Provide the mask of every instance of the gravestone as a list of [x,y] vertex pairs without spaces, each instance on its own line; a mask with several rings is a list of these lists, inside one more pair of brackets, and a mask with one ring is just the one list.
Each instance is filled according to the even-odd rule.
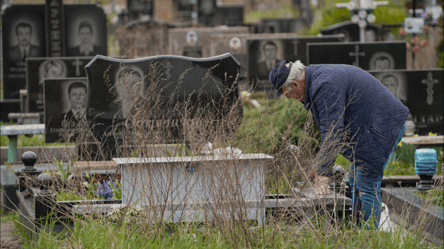
[[374,42],[364,43],[360,42],[338,43],[311,43],[307,45],[308,59],[306,64],[347,64],[356,66],[366,70],[379,70],[402,69],[406,69],[406,41],[398,41],[396,42]]
[[251,80],[268,81],[269,72],[279,61],[286,60],[293,61],[300,60],[303,64],[308,64],[307,55],[307,44],[315,42],[323,42],[319,44],[327,44],[336,43],[343,40],[344,35],[319,36],[306,36],[282,37],[279,35],[275,35],[277,36],[264,38],[260,37],[252,37],[247,39],[248,53],[248,78]]
[[[56,1],[48,0],[47,6],[51,13],[46,12],[44,4],[28,4],[10,5],[5,7],[2,12],[3,65],[4,81],[4,99],[19,98],[19,90],[25,88],[26,84],[26,68],[25,58],[33,57],[72,56],[93,56],[97,54],[107,55],[107,29],[106,25],[107,21],[103,8],[95,4],[75,4],[65,5],[61,8],[61,0]],[[45,16],[48,22],[45,24]],[[62,27],[61,21],[65,22]],[[59,12],[63,8],[63,13]]]
[[20,113],[21,111],[21,103],[20,99],[0,99],[0,111],[1,109],[0,116],[0,121],[4,122],[5,123],[9,123],[10,119],[8,118],[8,114],[11,113]]
[[85,113],[88,107],[88,84],[86,78],[67,78],[65,79],[45,79],[43,83],[44,87],[45,115],[45,142],[50,143],[60,141],[66,137],[68,132],[74,132],[70,137],[69,141],[75,141],[77,134],[75,129],[78,128],[79,123],[85,115]]
[[142,18],[143,16],[147,16],[151,18],[153,18],[154,10],[154,0],[128,0],[127,3],[127,9],[129,16],[129,20],[134,20]]
[[244,23],[244,6],[242,5],[225,5],[221,6],[218,6],[217,11],[213,19],[213,25],[218,26],[218,25],[237,26],[242,26]]
[[20,99],[19,90],[24,89],[26,84],[25,73],[26,57],[42,57],[46,55],[46,49],[44,5],[11,5],[3,9],[2,14],[2,34],[3,68],[3,93],[4,99]]
[[[350,21],[345,21],[319,30],[322,35],[342,34],[346,35],[345,36],[344,42],[358,42],[360,39],[360,32],[358,24],[354,23]],[[391,34],[389,29],[383,29],[382,27],[372,24],[367,24],[365,31],[365,42],[384,41],[392,40],[395,38]]]
[[198,3],[197,10],[198,20],[199,24],[201,24],[207,26],[212,26],[214,25],[213,20],[218,8],[216,4],[216,0],[197,0],[197,5]]
[[28,112],[37,112],[44,113],[43,85],[44,79],[59,78],[82,77],[86,77],[86,73],[84,67],[94,57],[54,57],[48,58],[42,57],[38,58],[28,58],[26,61],[26,88],[28,92]]
[[378,71],[368,71],[374,76],[384,85],[402,102],[408,107],[415,123],[415,134],[423,135],[427,135],[431,132],[440,134],[444,134],[444,124],[443,115],[444,111],[443,104],[444,100],[443,83],[443,71],[440,69],[428,69],[426,70],[400,70]]
[[222,27],[206,28],[178,28],[169,30],[169,54],[174,55],[181,55],[191,57],[200,58],[207,57],[211,56],[211,34],[245,34],[249,33],[248,27],[230,27],[220,26]]
[[247,56],[248,52],[247,39],[249,38],[253,38],[257,39],[262,38],[266,39],[272,37],[278,37],[282,38],[286,37],[293,38],[298,37],[294,34],[289,33],[273,34],[266,34],[264,33],[260,34],[211,34],[211,45],[210,56],[214,56],[229,52],[238,60],[241,65],[240,73],[239,78],[247,78],[248,65]]
[[[103,56],[97,56],[85,67],[88,78],[88,107],[87,118],[92,121],[93,130],[98,139],[106,143],[112,148],[119,142],[120,137],[113,137],[108,133],[111,126],[123,123],[130,118],[134,119],[139,113],[141,109],[149,111],[146,115],[150,117],[146,122],[150,126],[166,130],[171,134],[170,142],[183,142],[181,130],[181,117],[186,112],[183,105],[189,101],[192,108],[186,110],[193,116],[197,108],[206,107],[209,115],[217,113],[223,117],[227,111],[226,107],[231,108],[237,103],[239,96],[238,86],[236,78],[240,65],[230,53],[215,57],[202,59],[189,58],[178,56],[158,56],[135,60],[119,60]],[[154,105],[161,106],[161,113],[152,109]],[[242,113],[242,107],[238,105],[236,110]],[[181,105],[177,109],[176,105]]]

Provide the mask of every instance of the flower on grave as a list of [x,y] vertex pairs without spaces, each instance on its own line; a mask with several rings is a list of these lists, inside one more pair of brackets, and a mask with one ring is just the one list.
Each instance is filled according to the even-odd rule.
[[[94,193],[98,195],[103,198],[107,199],[111,199],[114,195],[110,186],[109,185],[109,181],[107,181],[103,180],[103,186],[100,182],[98,185],[97,191],[91,191]],[[112,181],[112,180],[110,181],[114,184]]]
[[427,47],[428,46],[428,42],[426,40],[422,40],[420,45],[423,47]]
[[413,37],[411,40],[412,43],[414,44],[418,44],[419,42],[419,38],[417,37]]
[[429,132],[429,136],[437,136],[437,133],[435,133]]
[[420,49],[416,44],[414,47],[413,45],[412,52],[415,53],[416,53],[420,51]]
[[413,138],[414,137],[419,137],[419,135],[418,134],[414,134]]

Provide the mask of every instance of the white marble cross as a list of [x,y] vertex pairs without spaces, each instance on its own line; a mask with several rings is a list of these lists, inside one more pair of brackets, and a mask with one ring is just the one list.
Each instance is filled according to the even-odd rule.
[[437,79],[433,79],[433,75],[432,72],[428,72],[428,78],[421,81],[422,83],[427,85],[427,92],[428,94],[427,99],[427,103],[430,105],[434,104],[433,103],[433,85],[439,83],[439,80]]
[[365,52],[359,52],[359,45],[355,45],[355,52],[350,52],[349,55],[351,57],[355,56],[355,63],[354,61],[353,65],[359,67],[359,56],[365,56]]

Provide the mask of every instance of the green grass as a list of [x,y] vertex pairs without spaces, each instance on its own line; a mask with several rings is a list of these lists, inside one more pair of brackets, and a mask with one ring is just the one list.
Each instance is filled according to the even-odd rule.
[[413,192],[417,195],[420,196],[425,199],[428,203],[431,203],[440,206],[444,208],[444,190],[441,190],[433,189],[421,193],[419,192]]
[[[113,223],[102,220],[85,220],[81,222],[76,222],[71,232],[57,235],[47,230],[41,232],[37,239],[32,240],[21,224],[17,224],[19,233],[21,238],[22,248],[159,248],[440,248],[435,246],[429,247],[423,241],[422,237],[413,233],[408,233],[404,235],[402,229],[389,232],[384,232],[372,230],[348,229],[344,227],[340,227],[333,231],[322,227],[315,231],[310,229],[295,231],[290,230],[285,224],[277,227],[273,225],[251,229],[247,229],[248,233],[236,226],[230,231],[207,225],[197,226],[193,224],[187,224],[173,225],[169,228],[163,224],[158,224],[154,226],[123,222],[123,224]],[[229,236],[234,233],[238,236]]]
[[258,22],[263,18],[291,18],[298,17],[300,14],[299,10],[292,4],[291,3],[287,3],[285,4],[277,4],[277,8],[275,9],[257,10],[252,10],[248,12],[244,15],[244,22],[247,23],[253,23]]

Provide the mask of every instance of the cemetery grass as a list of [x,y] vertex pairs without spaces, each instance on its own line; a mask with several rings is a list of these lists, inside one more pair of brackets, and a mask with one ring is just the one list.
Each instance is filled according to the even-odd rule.
[[429,203],[437,205],[443,208],[444,208],[444,190],[442,189],[430,189],[432,190],[428,190],[422,193],[418,192],[414,192],[414,193],[423,198]]

